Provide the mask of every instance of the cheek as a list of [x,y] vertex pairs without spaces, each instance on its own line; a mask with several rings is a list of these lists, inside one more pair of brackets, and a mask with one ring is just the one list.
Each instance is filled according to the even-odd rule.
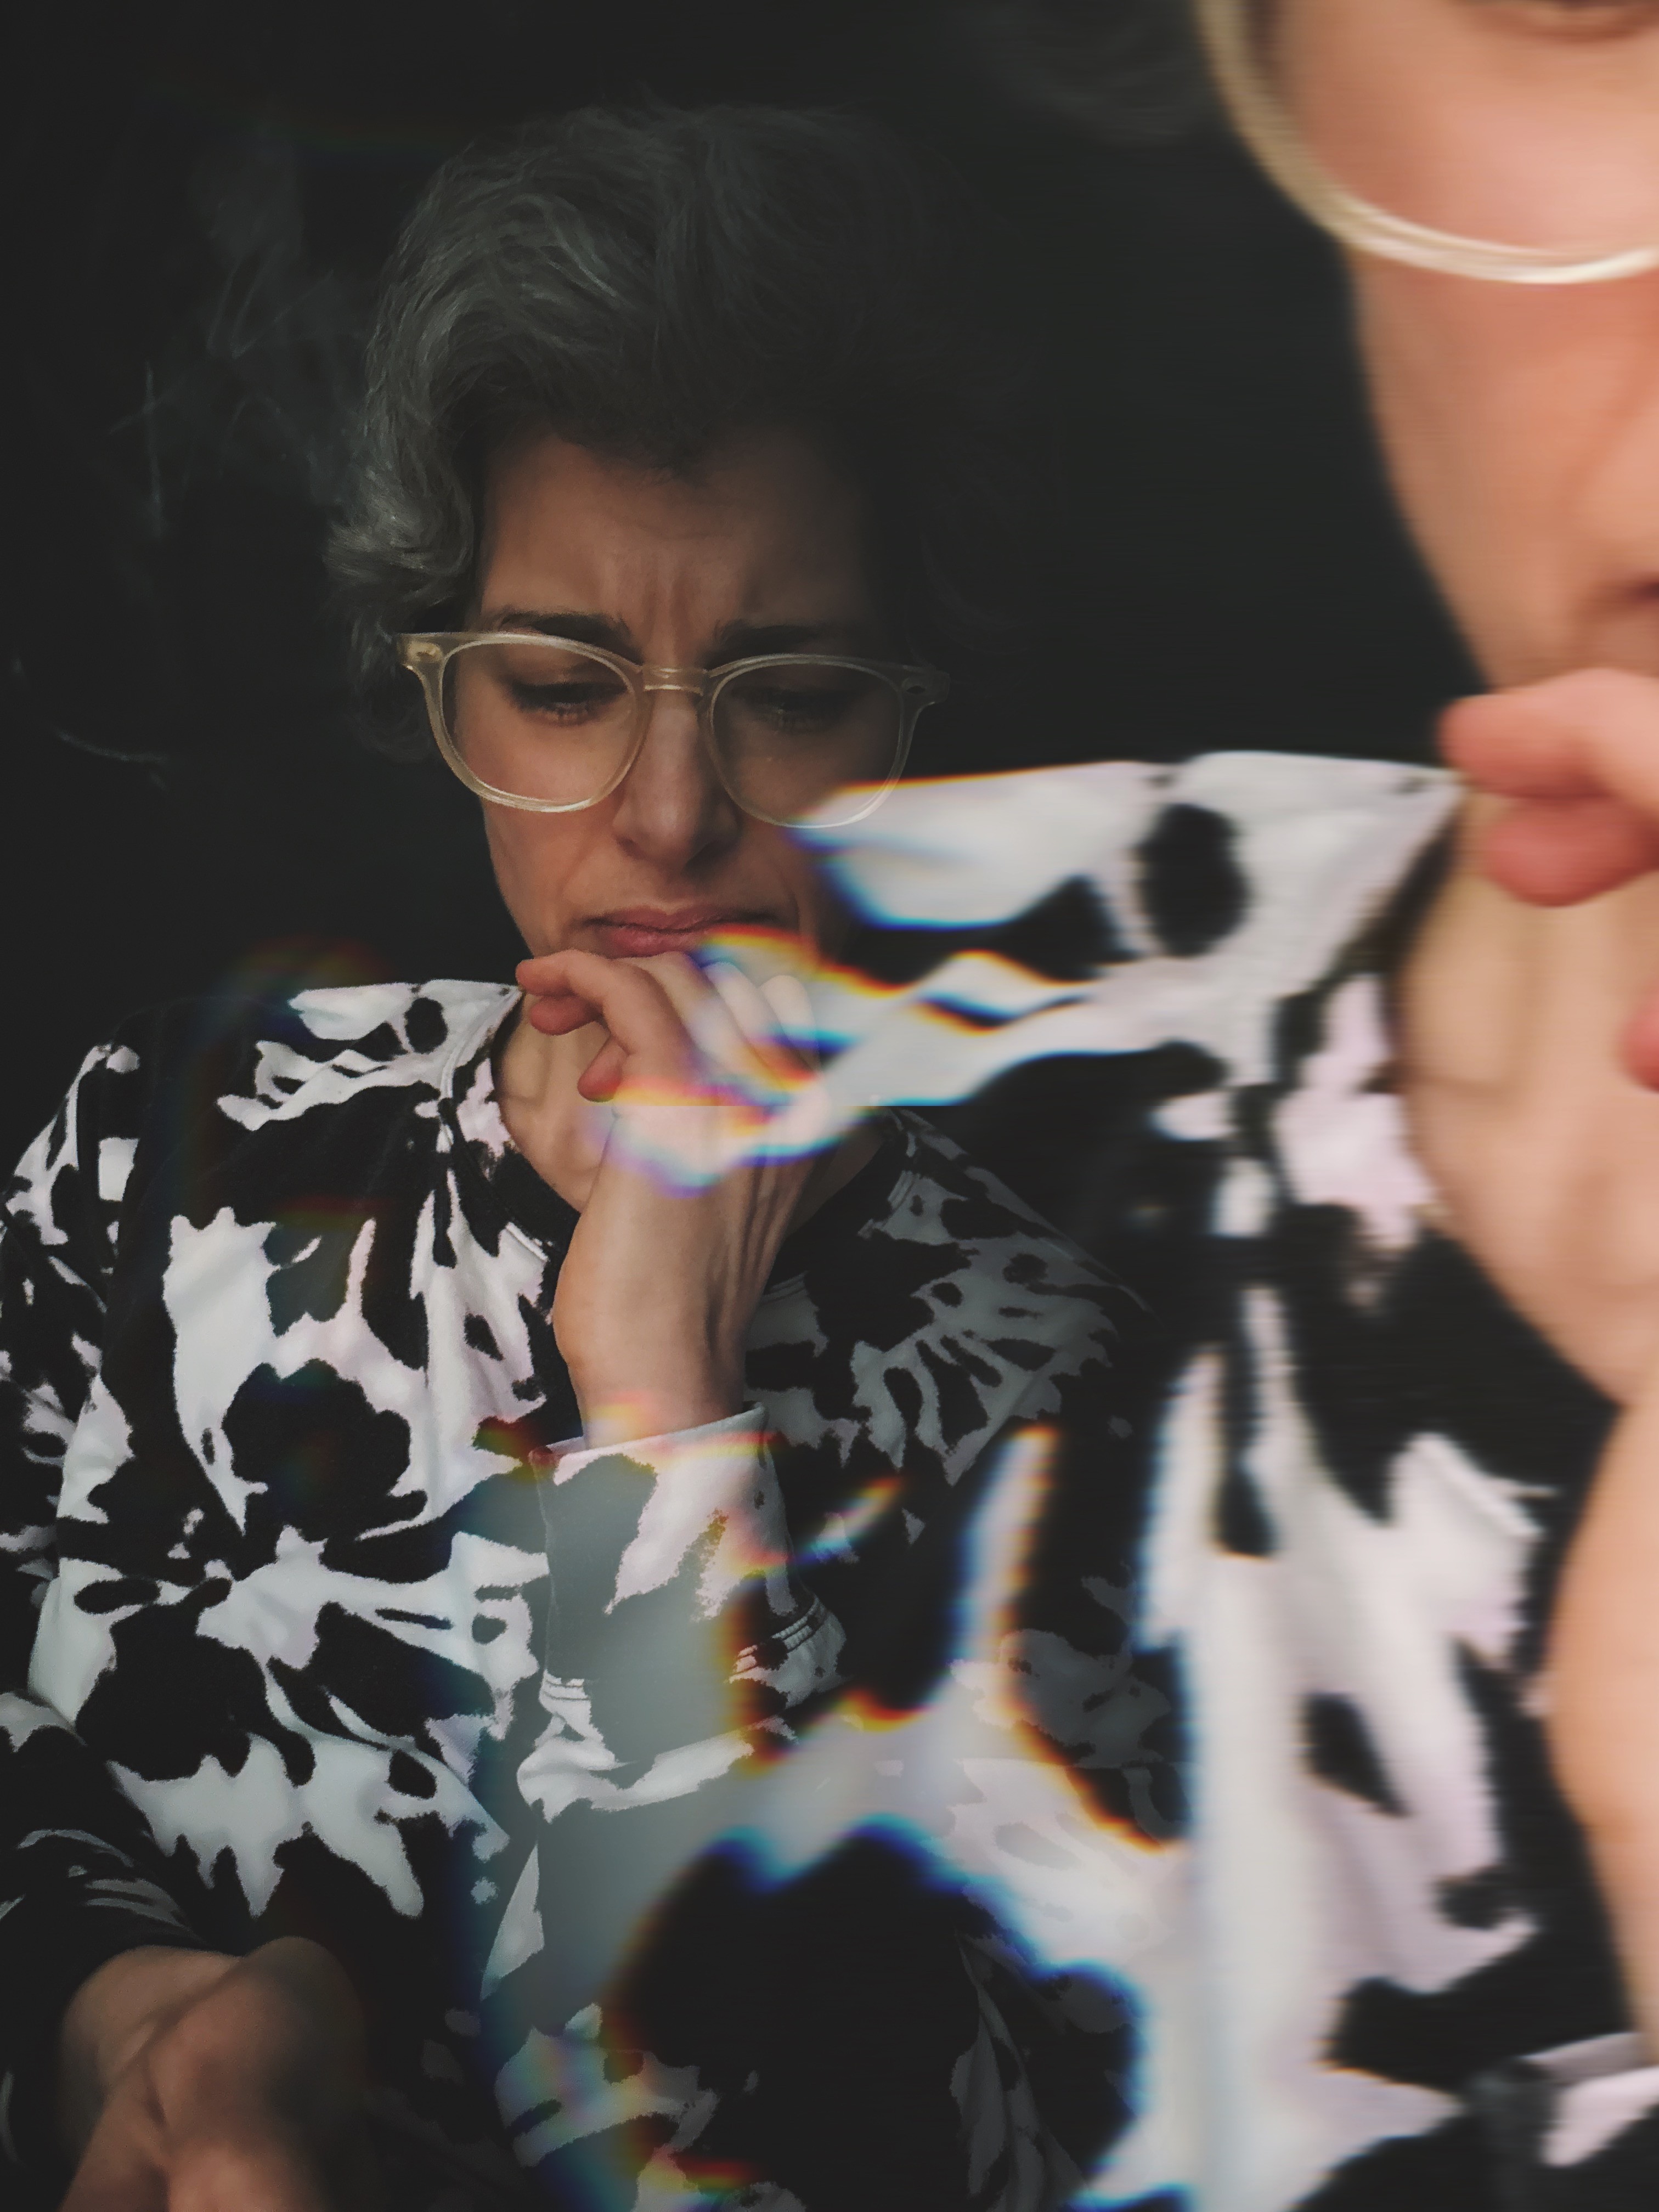
[[849,909],[843,905],[827,880],[815,876],[807,891],[807,902],[803,907],[803,932],[817,951],[832,960],[839,957],[852,931],[854,918]]
[[1580,498],[1606,465],[1636,460],[1659,404],[1659,287],[1632,283],[1532,288],[1441,277],[1356,258],[1352,266],[1360,346],[1389,460],[1414,522],[1419,504],[1437,513],[1457,507],[1467,527],[1498,533],[1538,526],[1571,532],[1580,513]]
[[1510,417],[1516,402],[1512,351],[1462,302],[1443,296],[1449,288],[1445,279],[1428,280],[1415,271],[1383,267],[1367,269],[1357,277],[1357,329],[1375,416],[1390,471],[1411,521],[1419,523],[1420,506],[1467,510],[1466,485],[1490,475],[1489,452],[1510,441]]
[[757,823],[757,842],[763,842],[766,869],[782,892],[782,902],[792,914],[797,931],[817,950],[833,957],[845,942],[853,921],[818,862],[784,830]]
[[568,820],[488,805],[483,809],[486,836],[498,890],[530,952],[538,955],[562,948],[569,916],[565,890],[574,872],[577,854],[572,848],[577,841]]
[[1358,327],[1375,421],[1392,488],[1405,520],[1468,642],[1494,681],[1522,680],[1553,658],[1555,635],[1568,617],[1575,548],[1583,536],[1584,492],[1594,473],[1593,441],[1605,414],[1594,388],[1596,362],[1585,362],[1572,330],[1559,320],[1563,302],[1378,265],[1357,275]]

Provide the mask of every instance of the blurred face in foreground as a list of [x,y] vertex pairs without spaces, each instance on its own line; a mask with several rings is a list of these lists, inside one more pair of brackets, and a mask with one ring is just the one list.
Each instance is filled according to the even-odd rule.
[[1448,1229],[1558,1352],[1626,1410],[1602,1457],[1555,1597],[1540,1709],[1557,1780],[1583,1829],[1648,2054],[1659,2049],[1659,0],[1197,0],[1221,82],[1249,145],[1295,199],[1347,246],[1376,411],[1401,504],[1495,692],[1455,704],[1441,722],[1442,750],[1474,788],[1456,861],[1413,945],[1398,997],[1402,1103]]
[[[475,629],[547,633],[665,670],[696,672],[773,653],[878,657],[886,643],[866,574],[864,501],[804,438],[780,429],[735,434],[687,476],[587,452],[549,431],[500,454],[489,476]],[[568,812],[535,812],[487,803],[483,816],[501,892],[532,955],[573,949],[629,959],[689,950],[712,929],[750,927],[787,931],[821,948],[838,933],[836,909],[813,866],[787,830],[744,811],[723,785],[688,692],[653,690],[643,745],[620,784],[596,803]],[[504,660],[498,687],[531,702],[561,746],[579,744],[607,672],[598,663],[553,672],[556,683]],[[771,686],[763,702],[775,718],[793,716],[811,738],[824,709],[815,693]]]
[[[1280,177],[1350,245],[1361,343],[1394,485],[1417,538],[1489,678],[1507,686],[1595,664],[1659,675],[1659,31],[1656,0],[1267,0],[1248,24],[1260,82],[1287,125],[1279,163],[1312,155],[1316,178]],[[1434,242],[1443,234],[1470,250],[1444,258]]]

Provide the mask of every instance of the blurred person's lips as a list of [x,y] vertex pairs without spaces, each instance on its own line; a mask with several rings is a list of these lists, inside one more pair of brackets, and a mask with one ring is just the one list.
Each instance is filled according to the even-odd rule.
[[600,949],[617,957],[646,957],[660,953],[688,951],[707,936],[721,928],[776,925],[775,917],[755,910],[722,908],[671,910],[641,907],[619,910],[591,918],[588,927],[600,939]]

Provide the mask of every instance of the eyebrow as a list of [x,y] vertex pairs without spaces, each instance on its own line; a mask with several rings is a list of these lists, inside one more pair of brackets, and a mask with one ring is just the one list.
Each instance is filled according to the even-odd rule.
[[[866,658],[874,651],[872,633],[863,625],[846,618],[819,622],[757,623],[738,619],[721,625],[710,638],[702,665],[712,668],[740,659],[817,649]],[[533,632],[593,645],[634,660],[641,658],[638,644],[628,625],[617,618],[590,611],[507,608],[490,610],[480,624],[484,629]]]
[[818,648],[827,652],[866,656],[874,649],[869,628],[849,620],[829,620],[815,623],[758,624],[738,620],[721,626],[711,640],[707,665],[716,665],[733,659]]
[[592,644],[628,658],[638,658],[637,644],[627,625],[614,618],[591,611],[570,610],[530,610],[515,607],[493,609],[480,619],[481,629],[538,633],[569,639],[574,642]]

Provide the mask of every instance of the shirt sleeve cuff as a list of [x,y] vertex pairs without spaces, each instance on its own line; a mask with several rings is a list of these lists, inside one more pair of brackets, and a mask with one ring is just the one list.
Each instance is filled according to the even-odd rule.
[[648,1476],[650,1483],[634,1534],[621,1553],[606,1612],[672,1581],[690,1552],[719,1530],[699,1579],[699,1607],[707,1618],[721,1610],[742,1586],[763,1579],[777,1612],[793,1610],[787,1592],[787,1533],[760,1408],[752,1407],[715,1422],[687,1430],[595,1448],[580,1437],[552,1447],[549,1506],[556,1513],[558,1491],[583,1480],[594,1468],[622,1463]]

